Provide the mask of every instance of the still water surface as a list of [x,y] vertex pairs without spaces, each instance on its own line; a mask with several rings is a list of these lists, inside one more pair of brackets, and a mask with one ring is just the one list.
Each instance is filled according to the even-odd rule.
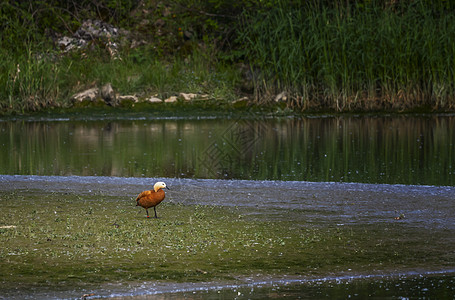
[[0,122],[0,174],[45,175],[60,175],[191,178],[312,181],[327,182],[351,182],[455,186],[455,116],[384,116],[380,117],[338,117],[263,119],[259,120],[247,119],[163,119],[47,121],[24,121]]
[[[287,118],[279,119],[150,119],[146,118],[111,120],[40,120],[0,121],[0,174],[16,175],[101,176],[161,178],[222,179],[273,180],[327,182],[351,182],[384,184],[455,186],[455,116],[406,116],[354,117]],[[441,298],[454,299],[453,272],[430,276],[366,281],[323,283],[287,285],[247,286],[223,289],[221,296],[243,299],[284,297],[293,298],[344,298],[388,297],[395,298]],[[424,219],[420,206],[405,223],[451,228],[451,217],[434,213]],[[176,299],[189,296],[195,299],[220,298],[220,291],[211,287],[163,295],[161,299]],[[149,289],[130,294],[122,293],[137,299],[147,299]],[[107,294],[98,296],[111,297],[116,294],[105,288]],[[52,291],[44,294],[43,298],[52,298]],[[56,298],[70,296],[67,290]],[[390,186],[377,187],[389,190]],[[405,206],[412,202],[401,201]],[[395,189],[407,189],[396,185]],[[332,192],[338,192],[333,188],[328,188]],[[362,213],[352,213],[358,217]]]

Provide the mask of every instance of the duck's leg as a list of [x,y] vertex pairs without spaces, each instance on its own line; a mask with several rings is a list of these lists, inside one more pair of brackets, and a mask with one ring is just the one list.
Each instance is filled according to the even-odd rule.
[[149,216],[148,209],[146,207],[147,218],[149,218]]
[[158,218],[156,212],[156,207],[154,207],[155,217],[156,218]]

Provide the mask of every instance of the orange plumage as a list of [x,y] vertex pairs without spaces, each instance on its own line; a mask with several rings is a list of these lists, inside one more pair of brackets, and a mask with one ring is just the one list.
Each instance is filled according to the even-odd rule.
[[155,217],[156,219],[157,217],[156,210],[156,206],[161,203],[164,199],[165,197],[165,193],[163,189],[165,188],[169,189],[164,182],[157,182],[154,186],[153,190],[144,191],[137,196],[136,201],[137,202],[136,206],[140,206],[146,209],[147,217],[148,219],[149,217],[148,208],[154,207]]

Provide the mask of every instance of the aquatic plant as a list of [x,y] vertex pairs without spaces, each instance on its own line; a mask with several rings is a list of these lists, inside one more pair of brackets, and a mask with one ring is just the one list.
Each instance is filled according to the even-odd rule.
[[424,107],[453,109],[455,92],[452,83],[455,73],[454,63],[448,57],[454,57],[453,34],[455,29],[454,14],[445,12],[454,9],[449,3],[420,1],[392,3],[381,5],[381,1],[342,3],[335,1],[330,5],[319,2],[291,3],[277,0],[277,5],[262,13],[246,11],[243,17],[243,26],[239,32],[239,42],[243,45],[244,57],[251,65],[257,101],[261,103],[269,101],[283,91],[288,93],[288,106],[305,110],[326,108],[338,111],[404,109]]
[[[32,50],[32,48],[28,48],[26,54],[13,57],[9,54],[3,53],[2,56],[7,58],[0,61],[0,66],[3,76],[0,76],[0,82],[3,87],[0,91],[0,109],[4,111],[15,111],[19,112],[34,111],[50,107],[62,105],[65,94],[59,87],[61,87],[61,77],[62,71],[59,64],[54,64],[47,62],[42,59],[37,57],[37,53]],[[3,52],[0,48],[0,53]]]

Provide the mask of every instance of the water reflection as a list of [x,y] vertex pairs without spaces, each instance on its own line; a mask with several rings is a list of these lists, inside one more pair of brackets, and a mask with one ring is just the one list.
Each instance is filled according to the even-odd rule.
[[1,149],[0,174],[73,175],[87,175],[151,177],[218,178],[356,182],[446,185],[455,185],[455,116],[434,117],[346,117],[252,120],[128,120],[121,121],[0,122],[0,143]]

